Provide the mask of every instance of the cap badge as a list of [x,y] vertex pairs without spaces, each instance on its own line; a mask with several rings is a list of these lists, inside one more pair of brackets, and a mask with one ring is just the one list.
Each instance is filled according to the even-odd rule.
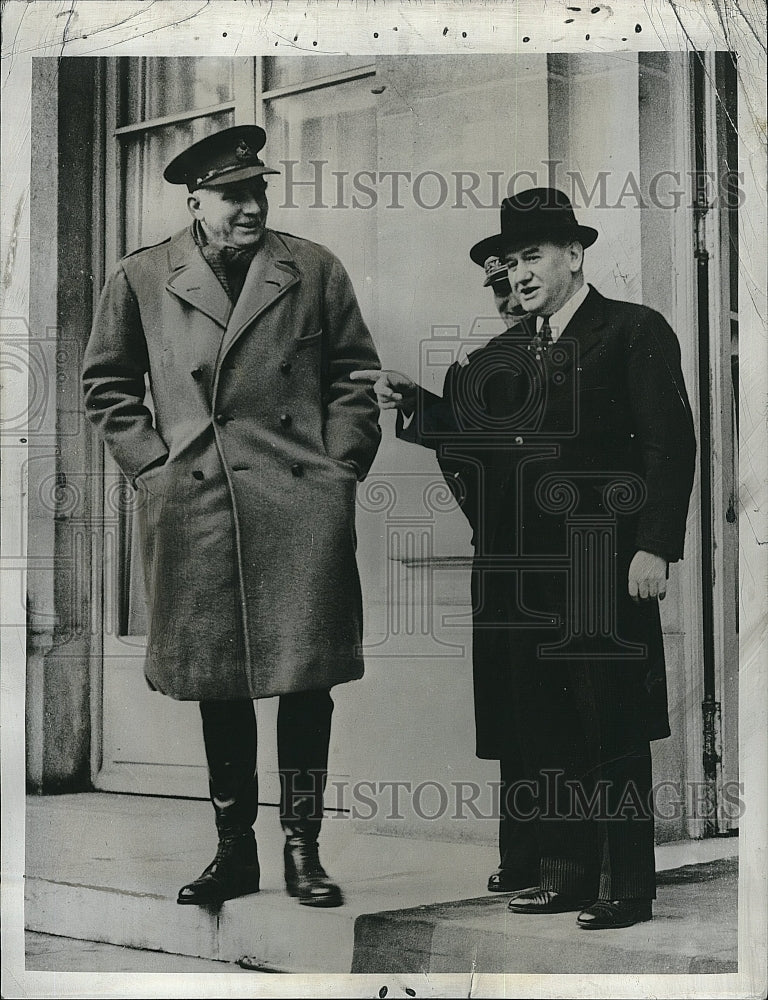
[[243,140],[241,140],[236,148],[234,152],[237,159],[242,161],[252,156],[251,150],[247,143]]

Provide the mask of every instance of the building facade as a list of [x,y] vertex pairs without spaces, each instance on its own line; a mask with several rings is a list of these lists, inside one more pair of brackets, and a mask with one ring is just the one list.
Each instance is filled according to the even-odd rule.
[[[497,227],[500,198],[530,186],[553,183],[570,193],[580,220],[599,229],[600,239],[586,254],[585,277],[605,295],[644,303],[662,312],[678,334],[700,446],[683,563],[675,565],[662,609],[673,737],[654,745],[659,840],[727,834],[738,827],[738,528],[737,519],[739,190],[736,133],[738,109],[735,65],[729,53],[627,52],[619,54],[245,58],[183,57],[33,59],[30,330],[17,331],[30,359],[28,456],[19,498],[27,519],[27,588],[16,596],[28,622],[27,779],[29,790],[46,793],[91,789],[150,794],[208,796],[196,705],[172,702],[148,691],[141,673],[146,620],[133,519],[136,498],[84,418],[79,382],[80,362],[105,274],[121,255],[163,239],[189,222],[183,193],[162,182],[162,168],[185,145],[220,127],[256,121],[268,131],[264,158],[282,171],[270,184],[270,226],[324,243],[340,257],[350,274],[385,367],[403,370],[438,392],[444,371],[460,354],[501,331],[468,247]],[[469,530],[444,485],[434,457],[396,442],[387,418],[381,452],[358,497],[358,547],[365,603],[367,672],[364,680],[335,689],[336,717],[328,803],[376,829],[493,841],[497,831],[489,816],[496,766],[475,759],[470,655]],[[261,752],[264,801],[277,801],[276,757],[266,725]],[[270,719],[276,706],[263,701],[259,718]],[[465,804],[479,788],[475,812]]]

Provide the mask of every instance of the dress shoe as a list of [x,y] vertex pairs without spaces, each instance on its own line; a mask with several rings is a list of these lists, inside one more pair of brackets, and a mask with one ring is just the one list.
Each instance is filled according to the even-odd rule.
[[255,840],[252,835],[244,835],[233,838],[221,839],[214,859],[196,880],[186,885],[179,891],[177,903],[187,905],[219,905],[227,900],[259,891],[260,871]]
[[538,870],[534,873],[522,873],[514,869],[500,868],[489,877],[487,886],[488,892],[511,892],[529,888],[535,886],[539,877]]
[[584,909],[588,901],[583,898],[538,887],[534,887],[518,894],[508,903],[508,909],[516,913],[533,914],[552,914]]
[[285,880],[288,894],[297,898],[302,905],[317,907],[336,907],[343,904],[343,895],[338,885],[331,881],[321,864],[319,858],[317,838],[320,824],[316,820],[294,824],[283,823],[286,836],[284,850]]
[[610,901],[598,900],[580,913],[577,919],[578,925],[585,929],[609,929],[629,927],[639,922],[647,921],[652,919],[652,900],[640,899]]

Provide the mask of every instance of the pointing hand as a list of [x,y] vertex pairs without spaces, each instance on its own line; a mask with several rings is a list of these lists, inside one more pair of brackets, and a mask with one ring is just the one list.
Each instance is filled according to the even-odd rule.
[[350,373],[350,378],[355,381],[365,381],[372,384],[380,410],[398,409],[404,412],[407,417],[415,408],[417,386],[409,377],[399,372],[388,370],[383,371],[375,370],[358,370]]

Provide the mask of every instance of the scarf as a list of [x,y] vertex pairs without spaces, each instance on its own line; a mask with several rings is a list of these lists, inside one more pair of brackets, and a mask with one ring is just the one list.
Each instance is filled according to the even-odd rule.
[[248,270],[261,244],[238,248],[209,242],[202,226],[198,219],[193,222],[193,236],[204,258],[234,304],[237,300],[242,290]]

